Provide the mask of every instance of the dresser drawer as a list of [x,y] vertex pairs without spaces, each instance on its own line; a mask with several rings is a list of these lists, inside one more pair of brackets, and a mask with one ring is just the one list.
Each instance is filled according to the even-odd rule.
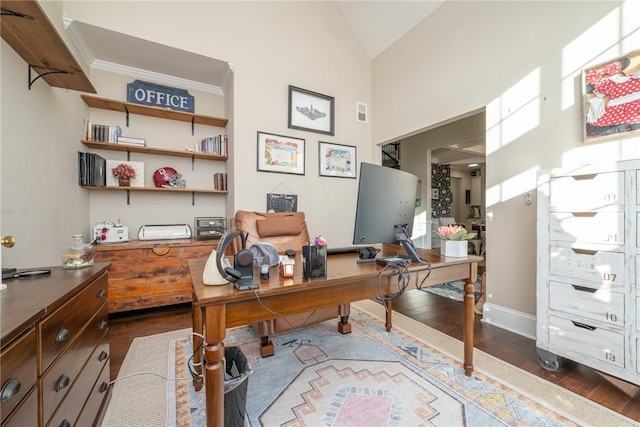
[[110,373],[109,364],[105,364],[100,373],[89,395],[86,403],[76,423],[77,426],[89,426],[94,425],[95,421],[99,421],[103,414],[104,408],[108,402],[107,396],[109,392]]
[[[52,426],[61,426],[66,419],[71,425],[86,426],[90,426],[93,422],[82,424],[76,422],[87,400],[90,396],[98,378],[102,374],[104,366],[107,365],[109,345],[108,342],[108,336],[105,335],[100,344],[96,347],[91,356],[73,384],[73,386],[53,416],[48,422]],[[96,407],[89,410],[94,419],[98,413]],[[104,393],[99,396],[104,396]]]
[[[24,400],[9,417],[3,420],[2,425],[4,427],[17,427],[38,426],[38,403],[37,399],[38,395],[37,390],[34,386],[32,389],[26,389],[27,396]],[[2,416],[5,417],[9,413],[5,413],[3,408]]]
[[624,327],[625,319],[625,295],[622,293],[614,292],[607,289],[597,289],[589,287],[566,283],[550,281],[550,288],[549,305],[551,309],[578,316],[599,322],[620,327]]
[[602,251],[588,250],[551,246],[550,249],[550,274],[598,283],[600,289],[603,285],[624,288],[625,280],[625,253]]
[[62,354],[44,375],[41,379],[41,389],[43,394],[42,405],[43,419],[48,420],[60,403],[70,391],[75,389],[76,383],[80,373],[88,359],[108,331],[108,314],[106,302],[103,301],[103,306],[72,343]]
[[590,211],[613,205],[624,205],[625,200],[624,183],[624,172],[608,172],[589,175],[568,176],[553,178],[550,181],[550,209],[553,211]]
[[36,340],[36,334],[35,329],[31,329],[26,333],[13,341],[7,348],[2,349],[0,375],[2,387],[2,396],[3,400],[0,407],[0,412],[3,418],[12,411],[35,384],[37,379]]
[[590,324],[569,320],[555,316],[549,316],[549,338],[551,351],[562,356],[576,361],[576,356],[585,356],[623,369],[625,365],[624,356],[624,335],[622,331],[617,332]]
[[624,229],[624,212],[606,212],[576,212],[550,213],[550,241],[576,242],[598,244],[623,245],[625,240]]
[[89,319],[93,317],[100,307],[107,299],[107,275],[103,274],[89,286],[44,320],[39,326],[41,345],[41,363],[39,370],[40,376],[46,370],[54,359],[73,341]]

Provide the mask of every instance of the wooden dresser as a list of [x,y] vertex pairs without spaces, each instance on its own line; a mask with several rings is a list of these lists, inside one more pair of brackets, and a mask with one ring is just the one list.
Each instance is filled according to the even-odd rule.
[[191,302],[192,298],[191,278],[187,262],[188,258],[207,258],[218,245],[218,239],[204,240],[180,239],[174,240],[135,241],[120,243],[95,245],[95,262],[111,262],[109,270],[109,292],[108,311],[112,313]]
[[39,278],[25,279],[14,279],[6,281],[7,289],[0,291],[1,346],[1,398],[0,409],[2,426],[48,426],[96,425],[107,402],[109,378],[109,354],[107,298],[107,263],[100,263],[88,268],[77,270],[64,270],[60,267],[51,267],[51,275]]

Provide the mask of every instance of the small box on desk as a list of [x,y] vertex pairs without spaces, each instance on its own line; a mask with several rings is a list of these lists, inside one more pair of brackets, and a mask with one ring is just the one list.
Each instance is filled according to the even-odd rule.
[[308,280],[321,279],[326,279],[327,275],[327,249],[326,245],[306,245],[302,247],[302,259],[303,277]]
[[196,240],[218,238],[222,236],[226,230],[226,217],[194,217],[194,224],[195,234]]

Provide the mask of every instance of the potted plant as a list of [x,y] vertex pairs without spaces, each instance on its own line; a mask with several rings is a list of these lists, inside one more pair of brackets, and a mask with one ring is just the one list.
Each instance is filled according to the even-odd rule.
[[130,179],[135,178],[136,176],[136,172],[135,168],[128,164],[122,163],[111,169],[113,177],[118,179],[119,183],[119,186],[130,187]]
[[440,250],[442,256],[459,257],[466,257],[468,254],[468,240],[474,239],[478,233],[474,232],[469,232],[463,227],[459,225],[448,225],[444,226],[441,226],[433,232],[442,240]]

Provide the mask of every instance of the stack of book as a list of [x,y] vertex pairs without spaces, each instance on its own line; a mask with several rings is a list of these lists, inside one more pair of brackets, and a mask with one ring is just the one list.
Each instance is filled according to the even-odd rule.
[[214,176],[214,189],[217,190],[223,191],[227,191],[227,174],[225,173],[215,173]]
[[118,136],[117,139],[117,143],[120,144],[132,145],[141,146],[146,146],[146,142],[145,139],[141,138],[130,137],[124,136]]
[[85,119],[85,140],[90,141],[116,143],[118,138],[122,133],[122,129],[116,125],[115,126],[96,124],[91,122]]
[[78,174],[78,184],[84,186],[106,186],[106,160],[97,154],[78,152],[78,159],[79,163]]
[[218,136],[206,138],[197,143],[195,149],[196,152],[201,153],[217,155],[224,156],[228,156],[228,135],[220,135]]

